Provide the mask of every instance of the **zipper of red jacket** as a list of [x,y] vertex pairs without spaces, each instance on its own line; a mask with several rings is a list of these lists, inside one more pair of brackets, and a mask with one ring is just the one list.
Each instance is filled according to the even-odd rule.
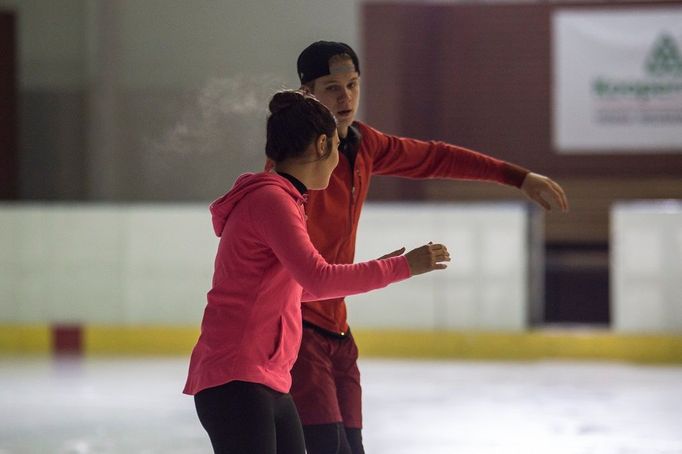
[[350,161],[346,159],[350,171],[351,189],[351,193],[349,209],[349,225],[348,223],[349,231],[349,236],[351,236],[353,232],[353,228],[355,215],[356,197],[355,174],[355,166],[356,162],[353,162],[352,167]]

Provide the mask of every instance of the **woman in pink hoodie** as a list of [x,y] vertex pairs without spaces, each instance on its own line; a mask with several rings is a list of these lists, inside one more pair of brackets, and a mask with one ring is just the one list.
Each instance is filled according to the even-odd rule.
[[356,264],[328,264],[312,244],[307,233],[304,206],[307,189],[324,189],[338,160],[338,138],[335,119],[328,109],[311,96],[299,91],[285,91],[275,94],[270,103],[267,124],[266,156],[275,163],[274,172],[241,175],[227,194],[215,201],[210,207],[215,233],[220,237],[211,289],[208,294],[199,340],[193,350],[184,392],[193,396],[200,421],[206,430],[216,453],[284,454],[305,454],[302,428],[293,401],[288,393],[291,385],[290,372],[296,358],[302,334],[301,301],[340,297],[374,290],[418,274],[445,268],[450,258],[446,246],[430,243],[400,256],[393,252],[384,258]]

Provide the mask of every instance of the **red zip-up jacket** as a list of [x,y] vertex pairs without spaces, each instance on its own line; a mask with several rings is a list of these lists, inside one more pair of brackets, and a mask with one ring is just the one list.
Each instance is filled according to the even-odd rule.
[[303,206],[305,199],[288,179],[273,173],[243,174],[235,184],[232,190],[211,205],[215,233],[220,237],[211,289],[208,294],[199,340],[193,350],[184,392],[192,395],[204,389],[237,380],[259,383],[281,392],[288,392],[291,385],[290,371],[297,356],[302,334],[301,317],[301,301],[317,298],[330,298],[360,293],[379,288],[410,277],[409,265],[405,256],[353,264],[332,265],[326,262],[312,244],[307,233]]
[[[331,177],[329,185],[325,190],[309,191],[306,207],[308,231],[311,239],[316,248],[329,263],[354,263],[356,235],[361,210],[367,196],[371,175],[386,175],[420,179],[449,179],[482,180],[521,187],[528,170],[471,150],[436,141],[424,141],[387,135],[361,122],[356,122],[352,125],[360,133],[360,142],[353,169],[345,156],[340,153],[340,160]],[[304,320],[327,331],[344,335],[348,330],[346,306],[343,297],[330,301],[305,302],[302,309]]]

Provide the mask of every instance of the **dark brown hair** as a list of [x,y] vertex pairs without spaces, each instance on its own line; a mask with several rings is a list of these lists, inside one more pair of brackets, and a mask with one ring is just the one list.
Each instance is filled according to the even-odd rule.
[[332,139],[337,126],[334,118],[330,111],[313,96],[301,90],[286,90],[275,93],[269,104],[270,115],[267,120],[266,156],[276,162],[280,162],[290,158],[301,156],[312,142],[324,133],[328,139],[328,152],[325,157],[331,152]]

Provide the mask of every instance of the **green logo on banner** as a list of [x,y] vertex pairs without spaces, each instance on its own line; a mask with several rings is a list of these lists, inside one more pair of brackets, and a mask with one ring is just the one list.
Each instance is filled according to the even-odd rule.
[[[682,56],[674,39],[670,34],[664,33],[657,39],[645,61],[644,67],[647,77],[637,80],[618,79],[600,76],[596,77],[592,83],[592,92],[600,98],[628,97],[643,100],[682,95]],[[676,78],[671,81],[671,77]]]
[[656,42],[644,65],[648,73],[654,76],[682,76],[682,58],[674,39],[669,34],[663,34]]

